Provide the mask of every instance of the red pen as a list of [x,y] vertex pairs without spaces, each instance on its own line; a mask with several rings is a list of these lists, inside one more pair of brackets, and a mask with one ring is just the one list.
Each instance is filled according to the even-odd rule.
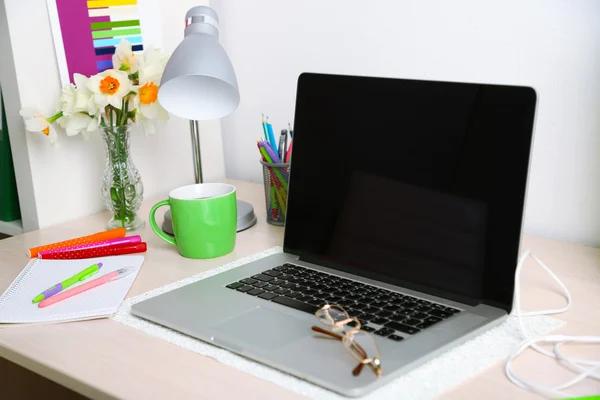
[[42,259],[80,259],[91,258],[129,254],[144,252],[147,250],[147,245],[144,241],[140,243],[132,244],[126,244],[109,247],[75,250],[55,253],[43,254],[38,254],[38,257]]

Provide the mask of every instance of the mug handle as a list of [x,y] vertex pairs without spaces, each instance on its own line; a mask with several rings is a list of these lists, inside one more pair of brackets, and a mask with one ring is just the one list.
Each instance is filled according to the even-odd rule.
[[174,238],[167,234],[162,231],[156,222],[155,215],[157,209],[163,206],[169,206],[169,200],[163,200],[154,205],[150,211],[149,218],[150,225],[153,231],[162,239],[171,244],[176,245],[176,242]]

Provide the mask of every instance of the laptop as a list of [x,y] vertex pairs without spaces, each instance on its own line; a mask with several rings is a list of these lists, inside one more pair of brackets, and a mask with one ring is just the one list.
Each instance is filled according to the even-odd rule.
[[[133,314],[265,364],[349,397],[361,396],[393,380],[447,350],[501,323],[512,308],[515,272],[519,251],[536,103],[535,90],[525,87],[304,73],[298,79],[295,118],[293,165],[291,170],[283,252],[247,264],[133,305]],[[379,347],[382,375],[378,377],[368,367],[355,377],[352,372],[357,363],[340,342],[310,329],[319,322],[313,313],[324,304],[338,304],[361,322],[361,329],[371,333]]]

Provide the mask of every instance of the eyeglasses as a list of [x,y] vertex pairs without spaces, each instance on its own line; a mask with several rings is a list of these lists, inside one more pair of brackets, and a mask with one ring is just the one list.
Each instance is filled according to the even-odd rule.
[[315,315],[321,323],[331,328],[331,332],[318,326],[312,326],[312,330],[329,336],[341,341],[346,349],[359,363],[352,371],[353,376],[358,376],[365,365],[369,366],[374,373],[378,376],[382,375],[382,370],[380,360],[380,351],[373,336],[364,331],[360,330],[361,325],[358,319],[350,317],[347,311],[340,306],[336,305],[325,304],[315,312]]

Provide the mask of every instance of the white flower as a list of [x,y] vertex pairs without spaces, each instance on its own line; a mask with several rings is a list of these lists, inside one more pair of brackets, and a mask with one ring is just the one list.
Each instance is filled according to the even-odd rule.
[[35,109],[31,108],[25,108],[20,111],[20,115],[24,118],[26,129],[31,132],[40,132],[49,137],[51,144],[55,144],[56,140],[56,132],[51,126],[47,119],[42,113]]
[[168,60],[168,57],[159,50],[150,46],[143,52],[139,58],[139,69],[138,74],[139,86],[136,87],[135,106],[138,111],[136,118],[138,122],[142,124],[144,130],[147,134],[155,132],[154,120],[161,120],[165,121],[169,119],[169,114],[158,102],[158,87]]
[[111,69],[102,72],[89,78],[86,83],[86,87],[93,93],[93,100],[98,107],[102,109],[109,104],[118,109],[121,109],[121,104],[123,97],[127,95],[131,90],[131,86],[127,73]]
[[128,73],[132,73],[136,72],[138,68],[136,55],[132,52],[132,44],[125,39],[122,39],[116,49],[112,59],[114,69]]
[[140,85],[137,89],[136,103],[136,107],[143,118],[154,120],[169,120],[169,113],[161,106],[158,100],[158,91],[159,89],[157,84],[151,81],[143,82],[140,79]]
[[62,111],[64,116],[69,116],[76,111],[75,110],[77,93],[76,86],[70,83],[62,88],[59,107],[60,111]]
[[68,136],[73,136],[83,132],[84,136],[88,132],[96,130],[98,126],[100,115],[99,108],[93,100],[93,93],[86,85],[88,79],[84,76],[80,74],[74,74],[74,79],[76,85],[70,84],[63,87],[59,105],[57,111],[62,112],[62,116],[58,120],[59,125],[63,128]]
[[158,50],[149,47],[140,57],[139,84],[136,88],[137,96],[135,96],[135,106],[138,111],[136,118],[142,125],[146,133],[154,133],[155,129],[154,125],[152,121],[157,120],[161,120],[165,121],[169,119],[169,114],[160,104],[158,100],[159,83],[168,58]]
[[20,116],[24,117],[26,129],[31,132],[41,132],[48,136],[49,132],[49,124],[46,117],[40,112],[32,108],[25,108],[20,111]]
[[160,50],[149,46],[141,55],[139,59],[139,75],[140,83],[150,81],[156,82],[158,84],[161,79],[169,57]]
[[76,73],[73,76],[76,85],[75,98],[74,110],[80,112],[86,112],[90,115],[94,116],[99,114],[99,109],[98,105],[94,102],[93,95],[92,91],[87,87],[88,78],[82,74]]
[[67,136],[74,136],[80,133],[85,135],[89,132],[96,130],[98,126],[99,122],[99,113],[97,117],[91,117],[86,113],[80,112],[76,112],[69,116],[65,116],[61,117],[58,121],[61,126],[65,129]]

